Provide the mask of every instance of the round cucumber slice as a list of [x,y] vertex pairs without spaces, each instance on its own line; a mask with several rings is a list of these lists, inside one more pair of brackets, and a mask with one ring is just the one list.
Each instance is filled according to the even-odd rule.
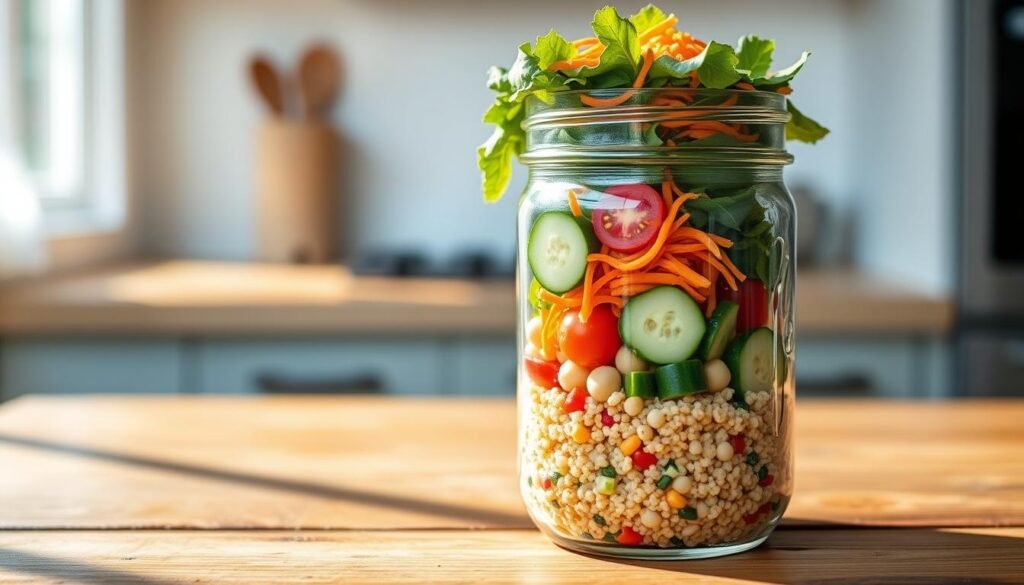
[[722,301],[716,308],[708,321],[705,334],[697,351],[698,355],[705,361],[719,358],[724,354],[729,342],[734,337],[739,309],[738,304],[732,301]]
[[748,392],[768,391],[772,389],[774,380],[773,361],[774,334],[771,329],[762,327],[750,331],[740,335],[731,343],[722,358],[730,370],[732,377],[731,386],[743,396]]
[[553,293],[560,294],[575,288],[582,282],[587,264],[587,255],[597,248],[595,239],[590,228],[582,218],[576,218],[567,213],[551,211],[541,214],[534,223],[528,236],[527,257],[533,275],[543,288]]
[[654,372],[644,371],[633,371],[625,375],[624,380],[624,392],[627,397],[637,396],[643,398],[652,398],[657,396],[657,390]]
[[620,336],[624,343],[640,357],[655,364],[669,364],[683,361],[693,355],[705,333],[706,326],[702,312],[696,302],[681,289],[670,286],[660,286],[632,298],[625,305],[620,318]]
[[655,373],[657,381],[659,398],[663,400],[677,399],[688,395],[706,391],[707,387],[704,371],[703,364],[700,360],[693,359],[682,362],[661,366],[656,369]]

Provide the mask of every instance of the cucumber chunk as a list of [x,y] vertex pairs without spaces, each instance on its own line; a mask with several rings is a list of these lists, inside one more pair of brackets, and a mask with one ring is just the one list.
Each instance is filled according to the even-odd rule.
[[716,308],[708,321],[705,334],[698,349],[697,354],[705,361],[719,358],[724,354],[729,342],[734,337],[739,309],[738,303],[730,301],[722,301]]
[[569,213],[551,211],[541,214],[534,223],[528,236],[527,257],[533,275],[543,288],[555,294],[561,294],[574,288],[582,282],[587,264],[587,255],[597,249],[596,240],[589,225],[583,219],[574,217]]
[[627,397],[638,396],[642,398],[652,398],[657,396],[657,390],[654,372],[642,371],[633,371],[625,375],[624,380],[624,392]]
[[626,304],[619,319],[620,336],[624,343],[640,357],[655,364],[669,364],[683,361],[693,355],[704,335],[706,327],[704,317],[697,303],[681,289],[670,286],[660,286],[632,298]]
[[703,364],[700,360],[694,359],[662,366],[656,368],[655,375],[657,380],[658,392],[660,400],[669,400],[681,398],[687,395],[698,393],[707,390],[707,386],[705,378]]
[[773,389],[773,361],[774,333],[770,328],[761,327],[740,335],[731,343],[722,358],[730,370],[732,377],[732,387],[743,396],[748,392],[767,391]]

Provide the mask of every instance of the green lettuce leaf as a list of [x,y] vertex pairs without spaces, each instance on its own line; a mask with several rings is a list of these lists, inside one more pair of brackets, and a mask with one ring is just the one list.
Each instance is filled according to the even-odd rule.
[[756,202],[755,197],[756,189],[752,186],[732,195],[717,197],[702,197],[688,202],[684,205],[688,211],[697,210],[704,212],[712,223],[733,229],[739,230],[751,212]]
[[632,23],[637,31],[644,31],[665,20],[667,16],[661,9],[652,4],[648,4],[637,13],[629,17],[630,22]]
[[704,87],[721,89],[731,86],[742,78],[742,74],[737,70],[738,58],[732,47],[728,45],[712,41],[708,45],[702,54],[702,60],[698,72],[701,83]]
[[805,64],[811,53],[805,51],[794,64],[784,69],[774,73],[769,73],[763,78],[752,79],[752,83],[759,88],[764,87],[774,88],[789,83]]
[[524,105],[520,102],[511,102],[500,95],[484,115],[484,122],[495,125],[495,129],[486,142],[477,149],[477,161],[482,174],[482,191],[486,202],[494,202],[500,199],[507,188],[511,175],[513,158],[522,154],[525,143],[525,135],[520,125],[524,116]]
[[703,62],[706,51],[690,59],[680,61],[668,56],[661,56],[655,60],[648,74],[648,79],[653,81],[665,78],[674,79],[679,79],[688,78],[692,72],[698,70]]
[[537,38],[536,45],[533,54],[540,69],[545,70],[556,62],[568,60],[575,56],[577,52],[575,46],[562,37],[552,28],[547,35],[542,37]]
[[737,45],[737,54],[738,60],[737,69],[745,71],[747,76],[752,79],[764,78],[772,64],[772,55],[775,47],[773,41],[769,39],[762,39],[751,34],[740,38]]
[[786,139],[799,141],[813,144],[825,137],[830,131],[811,118],[805,115],[797,109],[791,100],[787,100],[787,110],[791,114],[791,118],[786,127]]
[[598,65],[592,68],[584,68],[580,70],[580,77],[596,77],[616,72],[616,79],[628,79],[631,84],[639,72],[641,57],[639,37],[635,27],[629,20],[621,18],[613,6],[606,6],[596,12],[592,24],[595,35],[605,46]]

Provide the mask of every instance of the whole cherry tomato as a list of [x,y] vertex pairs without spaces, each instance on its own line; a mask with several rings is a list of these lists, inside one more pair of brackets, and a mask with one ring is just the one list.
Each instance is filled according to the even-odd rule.
[[578,311],[571,311],[563,318],[559,331],[559,347],[567,358],[577,364],[589,369],[613,363],[617,352],[622,345],[618,330],[618,319],[612,312],[610,306],[602,304],[595,307],[585,324],[580,319]]

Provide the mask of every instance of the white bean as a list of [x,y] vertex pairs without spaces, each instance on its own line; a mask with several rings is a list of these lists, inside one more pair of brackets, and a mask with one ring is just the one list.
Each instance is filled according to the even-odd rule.
[[591,371],[586,381],[586,386],[591,397],[597,402],[601,403],[606,401],[612,393],[618,391],[621,387],[622,380],[620,374],[616,368],[609,366],[601,366]]
[[717,392],[726,388],[731,380],[731,373],[725,363],[719,359],[713,359],[705,363],[704,370],[708,388],[712,392]]
[[572,361],[566,361],[559,367],[558,379],[560,386],[565,390],[570,391],[576,388],[582,388],[586,386],[590,371]]
[[644,407],[644,402],[643,398],[637,396],[633,396],[626,399],[623,406],[624,411],[631,416],[636,416],[640,414]]
[[648,364],[631,350],[627,346],[623,345],[619,349],[615,357],[615,365],[619,372],[626,374],[633,371],[644,371],[648,369]]
[[717,451],[717,458],[721,461],[729,461],[734,455],[734,449],[729,442],[722,442],[717,445],[716,453]]
[[526,335],[528,342],[539,348],[542,344],[542,319],[538,316],[530,319],[527,323],[525,329]]

